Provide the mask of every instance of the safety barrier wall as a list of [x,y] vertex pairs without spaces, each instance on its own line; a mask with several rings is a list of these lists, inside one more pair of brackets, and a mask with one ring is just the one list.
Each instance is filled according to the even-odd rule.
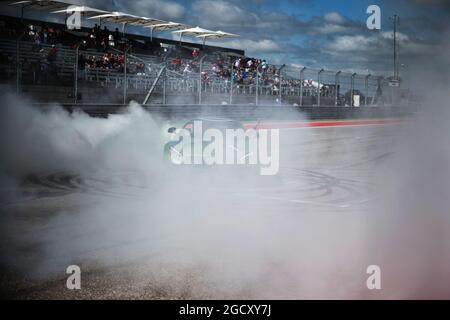
[[[308,120],[331,119],[353,119],[394,118],[411,116],[418,110],[413,107],[345,107],[290,106],[270,105],[258,106],[246,105],[148,105],[143,107],[148,111],[156,116],[165,118],[176,119],[182,119],[202,117],[217,117],[248,121],[267,120]],[[122,105],[84,105],[66,104],[62,106],[70,111],[80,109],[93,116],[105,117],[111,114],[127,112],[128,106]],[[36,105],[48,111],[56,105],[40,104]]]

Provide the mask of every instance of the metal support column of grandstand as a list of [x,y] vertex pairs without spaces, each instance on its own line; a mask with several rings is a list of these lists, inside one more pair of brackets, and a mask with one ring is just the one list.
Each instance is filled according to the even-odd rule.
[[202,79],[203,63],[204,59],[209,55],[205,54],[200,58],[199,65],[199,93],[198,91],[199,97],[199,104],[202,104]]

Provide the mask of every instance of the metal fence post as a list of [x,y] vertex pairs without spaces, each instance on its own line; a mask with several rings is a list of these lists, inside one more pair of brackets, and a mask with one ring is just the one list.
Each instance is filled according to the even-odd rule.
[[230,80],[230,95],[229,104],[231,105],[233,102],[233,77],[234,67],[234,63],[235,62],[231,61],[231,65]]
[[368,74],[365,79],[365,86],[366,92],[364,102],[365,106],[367,106],[367,100],[369,93],[369,79],[371,76],[371,74]]
[[168,62],[166,59],[165,63],[165,67],[163,73],[164,71],[163,86],[163,104],[166,104],[166,88],[167,76]]
[[20,88],[21,66],[20,68],[20,42],[23,37],[25,34],[26,33],[22,33],[17,39],[16,54],[16,93],[19,94]]
[[207,54],[204,55],[204,56],[200,58],[200,60],[199,65],[200,63],[199,70],[199,104],[202,104],[202,73],[203,61],[207,56]]
[[81,44],[80,42],[76,47],[75,54],[75,71],[74,96],[74,102],[76,105],[78,98],[78,73],[79,55],[79,48]]
[[123,98],[123,102],[124,106],[126,104],[127,92],[127,53],[131,48],[131,46],[130,46],[124,50],[124,81],[123,85],[124,85]]
[[19,94],[20,78],[20,36],[17,40],[16,55],[16,93]]
[[301,107],[303,104],[303,76],[304,72],[306,69],[306,67],[303,67],[300,72],[300,100],[299,102]]
[[318,76],[318,81],[317,96],[318,97],[317,100],[317,104],[320,108],[320,76],[323,71],[324,71],[323,67],[320,71],[319,69]]
[[357,74],[358,73],[353,73],[351,76],[351,87],[350,106],[353,107],[354,105],[353,99],[354,91],[354,79]]
[[377,89],[372,100],[372,104],[375,104],[380,105],[380,101],[381,99],[381,103],[384,105],[383,91],[382,90],[383,82],[385,79],[385,77],[381,76],[378,76],[377,79]]
[[281,106],[282,100],[282,70],[286,65],[284,64],[280,67],[279,72],[279,102]]
[[279,103],[281,106],[282,100],[282,66],[279,71]]
[[256,69],[256,105],[260,104],[259,103],[259,70],[262,66],[260,63]]
[[127,49],[125,49],[124,54],[124,71],[123,88],[123,102],[124,106],[126,104],[127,90]]
[[339,105],[338,104],[338,85],[340,85],[339,76],[341,72],[342,71],[338,71],[335,76],[335,106]]

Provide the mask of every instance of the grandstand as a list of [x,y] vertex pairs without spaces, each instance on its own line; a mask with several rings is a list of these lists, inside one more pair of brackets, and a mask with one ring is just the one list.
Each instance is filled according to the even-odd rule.
[[[66,25],[0,15],[0,60],[1,82],[15,87],[18,92],[23,92],[42,102],[125,104],[132,100],[149,104],[269,104],[358,106],[385,103],[386,99],[382,95],[386,81],[381,76],[351,74],[333,71],[270,65],[264,59],[246,57],[243,50],[206,45],[205,38],[220,38],[221,34],[236,35],[197,28],[181,30],[179,41],[126,33],[118,30],[101,29],[97,24],[94,28],[83,27],[79,30],[69,30]],[[203,38],[203,43],[181,41],[182,32]],[[43,1],[33,0],[29,3],[56,3],[60,9],[60,1]],[[139,26],[144,18],[135,17],[133,23]]]

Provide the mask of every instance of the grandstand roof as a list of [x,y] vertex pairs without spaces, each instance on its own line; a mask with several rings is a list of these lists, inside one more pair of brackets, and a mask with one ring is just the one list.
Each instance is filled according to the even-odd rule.
[[52,0],[26,0],[24,1],[17,1],[10,4],[11,5],[21,5],[25,7],[30,8],[41,10],[56,10],[64,8],[73,4],[65,2],[64,1]]
[[218,39],[228,37],[236,37],[238,35],[220,31],[214,31],[198,27],[192,27],[185,24],[146,17],[142,17],[122,12],[110,12],[85,6],[74,6],[73,4],[58,0],[24,0],[11,3],[10,5],[22,5],[22,8],[30,8],[50,11],[54,13],[64,13],[79,12],[90,17],[87,19],[101,19],[99,20],[115,23],[123,23],[123,32],[125,29],[125,25],[131,25],[147,27],[151,29],[151,37],[153,37],[153,30],[175,30],[174,33],[180,33],[180,43],[183,35],[194,36],[203,38],[203,45],[206,38],[211,39]]
[[179,33],[184,35],[195,36],[200,36],[208,34],[213,34],[216,32],[207,29],[201,28],[197,26],[197,27],[173,31],[173,33]]
[[166,22],[150,25],[143,26],[149,28],[150,28],[150,36],[152,40],[153,38],[153,32],[156,31],[161,30],[165,31],[170,30],[177,30],[191,28],[191,26],[185,24],[173,22],[168,21],[170,22]]
[[147,27],[145,26],[150,26],[158,24],[166,23],[168,22],[159,19],[144,17],[140,17],[140,18],[138,21],[130,23],[131,24],[141,26]]
[[110,12],[103,14],[94,16],[89,18],[90,19],[100,19],[103,21],[107,21],[111,22],[120,23],[131,24],[139,22],[142,18],[137,16],[121,12]]
[[216,32],[209,34],[204,34],[196,36],[201,38],[203,37],[206,38],[218,39],[230,37],[239,37],[239,35],[225,32],[218,30],[220,31],[214,31]]
[[168,22],[157,24],[143,26],[146,27],[151,28],[154,30],[179,30],[184,29],[191,28],[191,26],[185,24],[168,21],[170,22]]
[[69,13],[78,12],[86,16],[90,15],[94,15],[102,13],[103,14],[109,12],[102,10],[98,9],[89,7],[87,6],[70,6],[64,9],[54,11],[51,13]]
[[180,33],[180,41],[181,39],[181,35],[185,34],[190,35],[196,36],[198,38],[203,38],[203,45],[205,45],[205,42],[207,38],[216,39],[218,39],[230,37],[237,37],[238,35],[221,31],[211,31],[197,27],[195,28],[177,31]]

